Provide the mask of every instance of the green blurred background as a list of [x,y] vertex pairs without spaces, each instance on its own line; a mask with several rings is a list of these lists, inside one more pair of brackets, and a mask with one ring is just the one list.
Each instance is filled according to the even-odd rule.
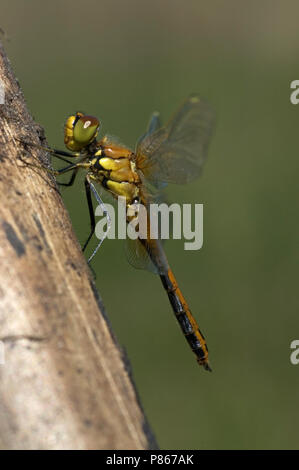
[[[31,111],[37,121],[45,127],[48,142],[63,149],[63,124],[67,115],[79,109],[99,117],[103,123],[103,130],[119,137],[122,142],[132,147],[144,130],[151,112],[159,109],[166,120],[190,92],[198,92],[210,101],[217,115],[217,126],[203,175],[200,180],[185,187],[173,186],[168,191],[170,201],[204,203],[204,247],[199,251],[184,251],[182,241],[169,241],[166,247],[168,257],[185,295],[208,340],[213,374],[199,369],[180,332],[158,277],[146,272],[134,270],[126,261],[121,241],[105,241],[94,263],[98,286],[119,341],[126,349],[133,368],[133,374],[147,416],[162,449],[299,448],[299,367],[290,364],[290,342],[299,338],[298,297],[298,177],[299,173],[298,140],[299,108],[290,103],[290,82],[299,78],[298,55],[298,26],[299,4],[295,1],[258,1],[140,0],[70,0],[43,2],[32,0],[1,0],[1,25],[10,39],[5,45]],[[83,242],[89,230],[84,190],[80,179],[74,188],[63,190],[63,197],[68,208],[79,240]]]

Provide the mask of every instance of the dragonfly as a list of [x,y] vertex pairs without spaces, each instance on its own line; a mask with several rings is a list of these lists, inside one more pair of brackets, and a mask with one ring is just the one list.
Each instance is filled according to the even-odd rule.
[[[134,151],[116,142],[107,136],[98,139],[100,122],[96,117],[79,112],[67,117],[64,129],[64,142],[68,152],[46,147],[41,147],[52,155],[68,163],[63,169],[49,171],[58,176],[71,172],[70,181],[60,184],[64,186],[72,186],[80,169],[85,170],[85,189],[90,218],[90,233],[83,247],[84,252],[96,230],[92,194],[100,205],[109,223],[109,214],[94,184],[99,184],[115,198],[124,197],[127,208],[142,204],[148,209],[150,204],[158,199],[165,185],[169,183],[184,184],[188,183],[200,175],[206,157],[214,123],[214,114],[208,102],[195,93],[187,98],[169,121],[162,127],[159,113],[153,113],[146,131],[138,140]],[[150,229],[146,237],[129,240],[127,251],[129,262],[137,268],[147,269],[159,275],[176,318],[183,333],[200,366],[211,372],[208,357],[208,349],[206,341],[179,287],[173,272],[170,267],[160,238],[150,238]],[[101,239],[87,262],[94,257],[103,240]],[[132,220],[132,216],[127,215],[127,224]]]

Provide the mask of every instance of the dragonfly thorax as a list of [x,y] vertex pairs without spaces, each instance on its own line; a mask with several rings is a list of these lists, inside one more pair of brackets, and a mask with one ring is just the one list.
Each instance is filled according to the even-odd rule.
[[102,184],[103,187],[113,194],[114,197],[122,196],[126,198],[127,203],[129,204],[135,199],[139,197],[139,186],[141,182],[134,162],[134,154],[128,149],[116,145],[106,144],[105,137],[99,144],[99,149],[94,155],[90,162],[91,163],[90,170],[95,180]]

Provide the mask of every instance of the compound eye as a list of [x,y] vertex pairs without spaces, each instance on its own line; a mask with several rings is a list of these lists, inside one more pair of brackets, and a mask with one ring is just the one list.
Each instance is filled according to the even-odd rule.
[[75,126],[79,119],[84,116],[84,114],[80,112],[76,112],[76,115],[71,117],[73,117],[72,126],[73,130]]
[[75,141],[81,144],[86,145],[92,141],[96,136],[98,132],[100,123],[98,119],[92,116],[84,115],[79,116],[79,113],[78,113],[74,122],[73,135]]

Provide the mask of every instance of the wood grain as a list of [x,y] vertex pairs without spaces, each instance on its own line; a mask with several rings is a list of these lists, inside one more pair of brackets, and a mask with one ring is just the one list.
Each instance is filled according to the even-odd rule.
[[95,288],[92,276],[73,231],[71,223],[54,180],[47,172],[34,166],[48,163],[44,151],[31,148],[27,150],[17,139],[45,145],[42,129],[33,120],[28,111],[21,91],[2,46],[0,46],[0,76],[5,92],[5,103],[0,106],[0,336],[5,363],[0,365],[0,449],[137,449],[156,448],[156,444],[143,413],[124,356],[110,328],[100,297]]

